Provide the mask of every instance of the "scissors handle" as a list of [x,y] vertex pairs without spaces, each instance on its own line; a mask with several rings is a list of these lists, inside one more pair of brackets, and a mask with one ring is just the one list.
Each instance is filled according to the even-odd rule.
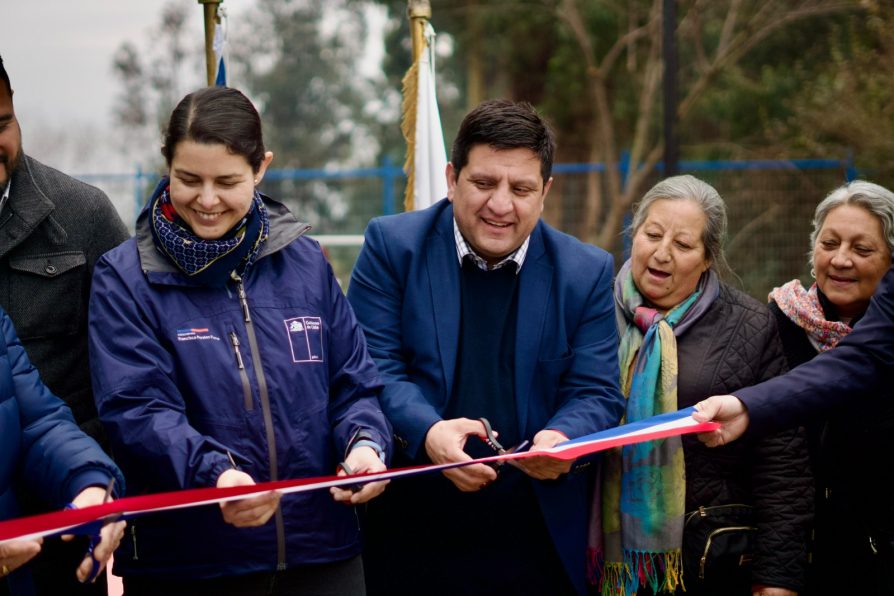
[[[101,541],[101,531],[107,521],[114,521],[112,520],[103,520],[96,528],[95,532],[89,535],[89,542],[85,554],[85,558],[89,557],[91,561],[91,572],[81,583],[86,584],[93,583],[99,575],[102,565],[96,558],[94,554],[95,549]],[[105,489],[103,504],[107,503],[111,497],[111,495],[115,482],[114,477],[111,477]]]
[[[354,470],[345,462],[343,461],[338,464],[338,467],[342,469],[349,476],[354,474]],[[356,493],[362,490],[364,484],[358,483],[345,486],[353,493]]]
[[506,451],[497,439],[491,426],[487,418],[482,417],[477,419],[484,426],[485,432],[485,436],[483,439],[487,445],[498,454],[503,455]]

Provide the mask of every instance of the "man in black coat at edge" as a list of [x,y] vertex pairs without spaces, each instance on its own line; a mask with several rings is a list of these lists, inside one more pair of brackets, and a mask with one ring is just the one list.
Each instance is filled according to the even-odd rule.
[[[51,391],[67,403],[81,429],[105,447],[105,438],[97,417],[91,386],[87,352],[87,307],[94,264],[100,256],[129,237],[128,231],[109,199],[101,190],[78,181],[27,156],[22,150],[21,131],[13,106],[13,91],[8,74],[0,56],[0,304],[9,314],[30,359]],[[71,573],[58,573],[57,569],[74,567],[83,559],[86,542],[61,543],[57,538],[45,541],[43,554],[33,561],[33,575],[40,595],[81,595],[106,593],[104,577],[92,585],[79,585]],[[20,504],[31,514],[46,510],[46,506],[34,495],[19,495]]]

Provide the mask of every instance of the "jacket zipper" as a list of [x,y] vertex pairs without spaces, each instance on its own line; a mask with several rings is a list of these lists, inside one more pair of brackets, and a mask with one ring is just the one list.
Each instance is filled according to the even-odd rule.
[[[270,481],[278,481],[278,468],[277,455],[267,382],[263,371],[257,339],[250,313],[243,281],[239,276],[234,273],[233,278],[236,283],[240,302],[242,307],[252,363],[257,377],[260,401],[268,445],[268,454],[270,465]],[[281,505],[275,511],[275,522],[277,537],[277,570],[286,570],[285,551],[285,537],[284,524]]]
[[238,369],[244,397],[245,409],[250,411],[253,410],[253,403],[250,385],[247,373],[244,364],[240,349],[240,342],[235,332],[230,332],[230,338],[235,354],[236,362]]
[[747,526],[730,526],[716,529],[710,533],[706,542],[705,548],[699,564],[699,579],[705,579],[705,570],[707,559],[713,540],[717,535],[734,531],[756,531],[757,527]]
[[132,524],[130,526],[130,530],[133,548],[133,553],[132,560],[138,560],[137,544],[136,533],[136,525]]

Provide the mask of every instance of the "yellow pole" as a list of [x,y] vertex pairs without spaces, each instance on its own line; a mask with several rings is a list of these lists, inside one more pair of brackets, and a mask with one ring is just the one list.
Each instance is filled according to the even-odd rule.
[[218,9],[223,0],[198,0],[198,3],[203,5],[204,14],[205,47],[207,82],[208,86],[212,86],[215,82],[217,67],[217,62],[213,46],[215,29],[215,25],[219,22]]
[[409,19],[413,58],[412,65],[403,79],[403,94],[401,127],[402,133],[407,143],[407,150],[404,170],[407,175],[407,186],[405,192],[404,205],[405,211],[412,211],[415,206],[414,190],[415,182],[415,155],[416,113],[419,90],[417,84],[418,77],[419,59],[426,46],[425,31],[426,25],[432,14],[429,0],[408,0],[408,7],[407,12]]
[[415,63],[424,49],[426,43],[424,35],[426,22],[432,17],[432,12],[429,0],[408,0],[408,15],[410,22],[411,37],[412,41],[413,61]]

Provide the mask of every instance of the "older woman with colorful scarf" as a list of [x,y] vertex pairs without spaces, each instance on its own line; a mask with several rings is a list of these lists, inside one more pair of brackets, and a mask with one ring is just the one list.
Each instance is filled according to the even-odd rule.
[[[621,448],[605,455],[592,512],[589,553],[593,580],[601,594],[622,595],[667,593],[791,595],[801,590],[806,562],[805,544],[812,499],[806,443],[801,429],[756,442],[747,442],[710,450],[693,437],[674,438]],[[645,195],[633,215],[631,258],[622,266],[614,286],[620,336],[621,387],[627,399],[625,421],[630,422],[692,405],[708,396],[753,384],[783,372],[785,365],[775,323],[765,306],[720,281],[717,271],[726,268],[721,242],[726,230],[725,204],[713,187],[691,176],[676,176],[660,182]]]
[[[263,146],[260,117],[248,98],[235,89],[205,88],[184,97],[172,113],[162,151],[169,169],[137,221],[136,237],[103,256],[95,270],[89,317],[90,356],[97,407],[133,494],[206,487],[224,487],[339,473],[384,470],[392,433],[376,398],[381,385],[358,324],[317,242],[303,236],[310,227],[299,222],[283,205],[256,191],[274,155]],[[385,488],[380,481],[357,489],[281,495],[272,492],[211,507],[161,513],[134,520],[115,560],[114,573],[124,576],[125,592],[130,595],[364,594],[357,514],[349,507],[373,498]]]
[[[811,461],[816,480],[816,516],[812,562],[809,574],[809,592],[816,594],[890,594],[894,588],[890,569],[894,562],[894,523],[886,474],[880,473],[876,461],[889,462],[894,452],[889,441],[894,431],[894,400],[884,399],[861,400],[861,406],[808,426]],[[810,265],[815,282],[806,290],[797,279],[775,289],[769,295],[771,311],[775,314],[789,367],[795,367],[832,348],[860,321],[878,284],[891,265],[894,248],[894,192],[873,183],[857,180],[835,189],[816,207],[811,238]]]

